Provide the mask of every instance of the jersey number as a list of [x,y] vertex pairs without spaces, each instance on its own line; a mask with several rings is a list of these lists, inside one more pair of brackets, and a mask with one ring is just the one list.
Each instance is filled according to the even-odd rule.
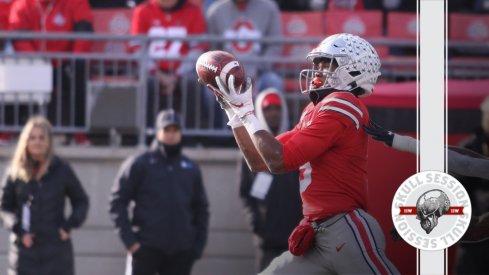
[[312,170],[311,166],[309,162],[306,163],[300,167],[299,171],[300,191],[301,193],[304,192],[311,183],[311,176]]
[[149,52],[151,57],[156,58],[175,57],[179,57],[181,49],[183,45],[183,41],[179,40],[172,40],[164,39],[164,37],[184,37],[188,34],[186,28],[180,27],[167,27],[167,28],[159,26],[160,27],[153,27],[149,30],[148,35],[152,37],[158,37],[163,38],[156,40],[152,41],[149,47]]

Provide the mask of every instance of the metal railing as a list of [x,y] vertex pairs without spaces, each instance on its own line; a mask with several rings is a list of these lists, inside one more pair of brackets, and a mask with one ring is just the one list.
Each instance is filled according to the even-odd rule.
[[[135,54],[120,53],[94,52],[81,54],[40,52],[34,53],[0,53],[0,60],[11,59],[17,60],[34,59],[50,60],[53,67],[53,90],[41,101],[34,92],[0,91],[0,132],[17,132],[21,130],[27,117],[36,113],[42,113],[49,117],[56,133],[72,133],[113,132],[137,135],[138,145],[144,146],[147,135],[152,133],[153,119],[161,108],[172,108],[181,113],[183,120],[183,130],[185,135],[196,136],[230,136],[231,134],[212,94],[199,85],[194,70],[180,76],[177,88],[174,93],[165,93],[154,74],[147,69],[150,62],[189,62],[195,65],[196,57],[172,57],[156,58],[147,53],[148,46],[152,41],[163,40],[204,43],[210,45],[229,42],[242,41],[265,45],[278,44],[283,47],[294,46],[311,48],[324,37],[294,38],[229,39],[218,36],[205,35],[181,37],[159,37],[72,33],[48,33],[0,32],[0,40],[12,41],[17,40],[90,40],[96,43],[103,43],[108,41],[126,44],[130,41],[137,41],[143,48]],[[276,73],[286,80],[286,90],[298,89],[298,74],[301,68],[307,66],[303,54],[292,56],[270,56],[242,58],[243,63],[261,65],[270,65]],[[382,63],[382,74],[395,82],[404,79],[416,79],[416,59],[385,58]],[[454,68],[463,68],[463,73],[456,71],[461,77],[489,77],[487,68],[489,63],[472,60],[450,61]],[[297,93],[285,92],[290,108],[291,121],[297,121],[301,109],[308,99]],[[416,42],[408,40],[379,39],[367,39],[375,46],[402,47],[416,47]],[[487,43],[454,42],[448,44],[449,48],[468,47],[489,48]]]

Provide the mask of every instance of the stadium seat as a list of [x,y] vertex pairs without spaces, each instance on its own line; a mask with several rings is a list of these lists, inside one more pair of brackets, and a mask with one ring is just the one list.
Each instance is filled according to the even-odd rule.
[[[97,33],[102,34],[125,35],[130,33],[130,29],[132,14],[132,9],[122,8],[118,9],[99,9],[93,10],[94,20],[94,31]],[[97,41],[93,46],[93,51],[96,52],[110,53],[119,54],[127,52],[127,43],[123,41]]]
[[[325,12],[324,17],[324,34],[329,35],[337,33],[349,33],[358,35],[368,40],[382,38],[383,34],[382,11],[351,11],[335,10]],[[384,46],[377,46],[373,44],[377,51],[380,57],[385,57],[388,53],[388,48]]]
[[[449,44],[456,42],[478,42],[485,43],[489,42],[489,16],[485,15],[466,14],[456,13],[449,14],[449,40]],[[483,77],[487,77],[487,67],[486,65],[489,61],[489,49],[487,46],[479,47],[473,47],[473,44],[466,47],[458,47],[453,49],[452,56],[449,61],[449,72],[451,77],[462,78],[466,78],[467,74],[473,75],[474,73]]]
[[[282,18],[283,32],[286,37],[293,38],[318,37],[323,36],[324,32],[322,21],[324,12],[281,12]],[[289,44],[284,47],[284,52],[285,56],[294,56],[303,58],[316,44],[309,44],[305,45],[301,44]]]
[[417,28],[416,13],[398,12],[389,12],[387,15],[387,38],[396,39],[409,40],[416,41]]
[[[288,38],[299,38],[316,37],[320,38],[324,36],[324,30],[322,22],[324,16],[324,12],[281,12],[282,22],[284,36]],[[310,66],[305,62],[301,64],[290,64],[284,66],[286,79],[285,80],[285,90],[288,92],[294,92],[298,91],[298,82],[297,80],[300,69]],[[317,46],[317,43],[305,43],[301,44],[288,44],[283,47],[283,55],[286,57],[295,57],[305,61],[305,57],[313,48]]]
[[449,40],[468,41],[473,41],[477,42],[482,41],[489,41],[489,16],[485,15],[461,14],[454,13],[449,16]]
[[139,123],[138,108],[138,96],[139,87],[137,82],[130,81],[120,81],[108,83],[104,80],[90,81],[87,88],[87,97],[86,112],[87,126],[92,133],[103,133],[110,132],[110,129],[115,129],[118,133],[132,134],[137,132]]
[[[417,33],[417,18],[416,13],[408,12],[389,12],[387,15],[386,38],[391,39],[389,40],[403,42],[401,41],[416,43]],[[384,57],[384,64],[385,64],[392,68],[393,74],[414,75],[416,72],[416,63],[415,47],[403,47],[401,51],[396,53],[390,52],[388,56]],[[413,50],[407,53],[402,51],[404,49],[410,50],[408,49],[412,48]]]
[[[105,132],[113,128],[122,133],[133,133],[137,131],[137,100],[138,82],[134,75],[129,71],[130,66],[133,72],[136,68],[131,62],[121,61],[107,60],[102,62],[95,61],[91,63],[97,73],[92,75],[87,86],[87,102],[86,106],[87,120],[87,125],[92,133],[101,132]],[[97,9],[93,10],[94,20],[94,29],[97,34],[126,35],[130,34],[131,21],[133,10],[128,8],[116,8],[114,9]],[[124,54],[128,52],[128,41],[97,41],[93,46],[93,51],[97,53],[116,54]],[[117,102],[117,104],[108,104],[111,102]]]
[[[95,33],[99,34],[122,35],[126,35],[130,34],[130,29],[133,10],[128,8],[115,8],[113,9],[97,9],[93,10],[94,20],[94,29]],[[130,74],[132,70],[134,70],[135,66],[132,62],[128,62],[125,60],[114,60],[106,59],[103,61],[91,60],[91,66],[94,72],[100,76],[105,75],[119,75]],[[103,53],[110,57],[110,55],[122,55],[128,53],[128,41],[124,40],[100,40],[93,43],[92,51],[95,53]]]

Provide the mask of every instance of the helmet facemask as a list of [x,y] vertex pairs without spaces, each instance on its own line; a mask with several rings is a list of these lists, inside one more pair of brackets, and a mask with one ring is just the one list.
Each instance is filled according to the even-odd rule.
[[334,88],[337,84],[337,77],[335,71],[338,66],[336,60],[326,57],[317,57],[313,59],[312,69],[305,69],[300,72],[300,84],[301,92],[306,94],[312,91],[314,91]]

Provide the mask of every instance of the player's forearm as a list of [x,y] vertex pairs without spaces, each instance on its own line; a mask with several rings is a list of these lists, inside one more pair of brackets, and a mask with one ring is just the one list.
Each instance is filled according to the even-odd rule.
[[260,154],[258,152],[256,148],[245,127],[239,127],[233,128],[233,132],[236,141],[245,159],[247,164],[251,171],[256,172],[268,171],[268,169]]
[[285,166],[283,160],[283,153],[282,144],[270,133],[264,129],[261,123],[253,113],[251,113],[240,119],[241,120],[251,140],[262,159],[267,167],[269,172],[274,173],[282,173],[286,172]]
[[276,140],[274,136],[265,130],[261,130],[253,134],[251,138],[254,144],[265,163],[266,166],[271,173],[282,173],[286,172],[285,166],[283,160],[283,151],[282,144]]

